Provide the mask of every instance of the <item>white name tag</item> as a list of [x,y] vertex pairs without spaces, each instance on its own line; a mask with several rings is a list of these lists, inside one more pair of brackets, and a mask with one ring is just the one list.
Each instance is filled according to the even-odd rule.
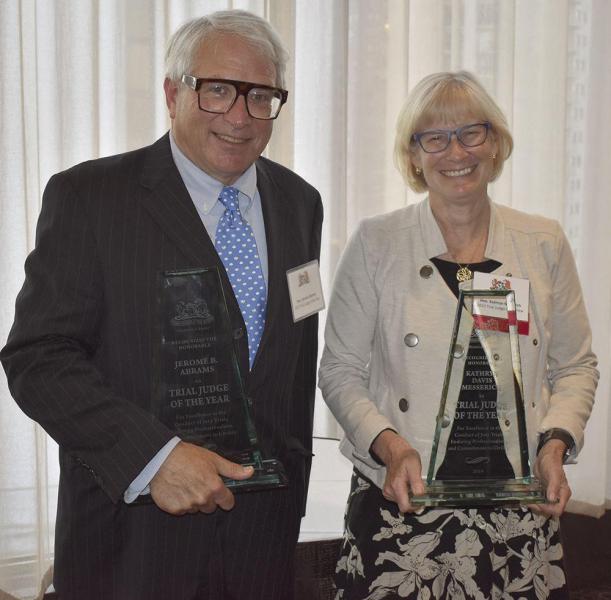
[[[516,307],[516,314],[513,318],[517,318],[518,333],[522,335],[528,335],[529,331],[529,281],[525,279],[494,274],[475,272],[474,275],[472,289],[488,290],[501,290],[505,289],[514,291]],[[478,303],[479,310],[474,307],[474,313],[487,317],[495,318],[499,316],[499,311],[493,304],[480,300]]]
[[322,286],[318,261],[315,260],[287,271],[287,277],[289,292],[293,315],[294,322],[297,322],[310,316],[325,308]]

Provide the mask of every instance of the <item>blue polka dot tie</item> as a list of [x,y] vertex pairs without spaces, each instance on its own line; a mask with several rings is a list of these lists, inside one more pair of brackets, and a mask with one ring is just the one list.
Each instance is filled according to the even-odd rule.
[[266,287],[254,235],[250,226],[241,216],[238,201],[238,189],[231,187],[224,187],[219,197],[220,202],[225,206],[225,210],[218,223],[215,240],[215,247],[225,267],[247,328],[250,366],[252,367],[261,338],[265,322],[266,294]]

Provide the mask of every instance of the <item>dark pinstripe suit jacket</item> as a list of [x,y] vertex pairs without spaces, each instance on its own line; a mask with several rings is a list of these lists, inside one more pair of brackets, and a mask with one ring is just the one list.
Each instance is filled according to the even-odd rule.
[[[151,397],[151,361],[157,275],[160,270],[219,265],[235,336],[239,341],[239,357],[242,373],[247,373],[247,394],[253,399],[256,425],[264,450],[284,461],[299,502],[304,506],[309,473],[317,346],[317,317],[293,324],[286,279],[286,270],[319,257],[322,211],[319,193],[294,173],[264,158],[257,160],[257,176],[265,223],[269,258],[269,288],[266,326],[252,372],[248,372],[248,352],[243,320],[226,274],[173,162],[167,134],[151,146],[125,154],[84,163],[52,177],[46,188],[37,230],[36,247],[26,261],[26,280],[17,300],[15,322],[1,356],[13,396],[28,415],[41,424],[60,445],[61,473],[56,541],[56,572],[61,572],[66,562],[78,560],[87,578],[104,563],[87,555],[109,556],[118,549],[118,523],[129,514],[120,499],[129,484],[173,433],[147,412]],[[155,527],[155,508],[144,527]]]

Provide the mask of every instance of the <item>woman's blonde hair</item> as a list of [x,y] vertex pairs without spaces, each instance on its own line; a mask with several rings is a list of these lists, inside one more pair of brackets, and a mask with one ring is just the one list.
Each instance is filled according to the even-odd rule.
[[497,179],[501,173],[506,159],[510,156],[513,148],[513,140],[504,115],[499,107],[477,79],[468,71],[434,73],[424,78],[409,93],[399,114],[397,123],[394,156],[395,164],[409,187],[418,193],[428,190],[427,183],[421,173],[417,174],[412,159],[412,151],[417,143],[412,136],[430,122],[434,121],[461,122],[466,116],[489,122],[499,148],[494,163],[491,181]]

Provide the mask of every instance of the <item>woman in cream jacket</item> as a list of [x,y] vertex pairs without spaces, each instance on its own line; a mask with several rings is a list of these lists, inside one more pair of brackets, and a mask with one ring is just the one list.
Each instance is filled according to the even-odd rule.
[[[338,598],[538,598],[567,598],[557,520],[571,495],[562,463],[573,460],[583,445],[583,432],[592,407],[598,374],[590,343],[590,330],[572,254],[564,233],[556,222],[520,212],[490,201],[487,184],[497,178],[512,149],[512,139],[500,109],[471,74],[463,72],[434,74],[421,81],[407,98],[398,122],[395,158],[409,186],[429,194],[421,203],[363,221],[347,245],[337,272],[328,315],[319,383],[326,401],[345,432],[340,448],[356,467],[347,508],[344,541],[337,569]],[[529,281],[528,333],[519,336],[530,461],[545,487],[549,504],[517,508],[438,508],[415,512],[408,495],[424,493],[422,475],[427,473],[456,305],[457,282],[471,276],[476,270]]]

